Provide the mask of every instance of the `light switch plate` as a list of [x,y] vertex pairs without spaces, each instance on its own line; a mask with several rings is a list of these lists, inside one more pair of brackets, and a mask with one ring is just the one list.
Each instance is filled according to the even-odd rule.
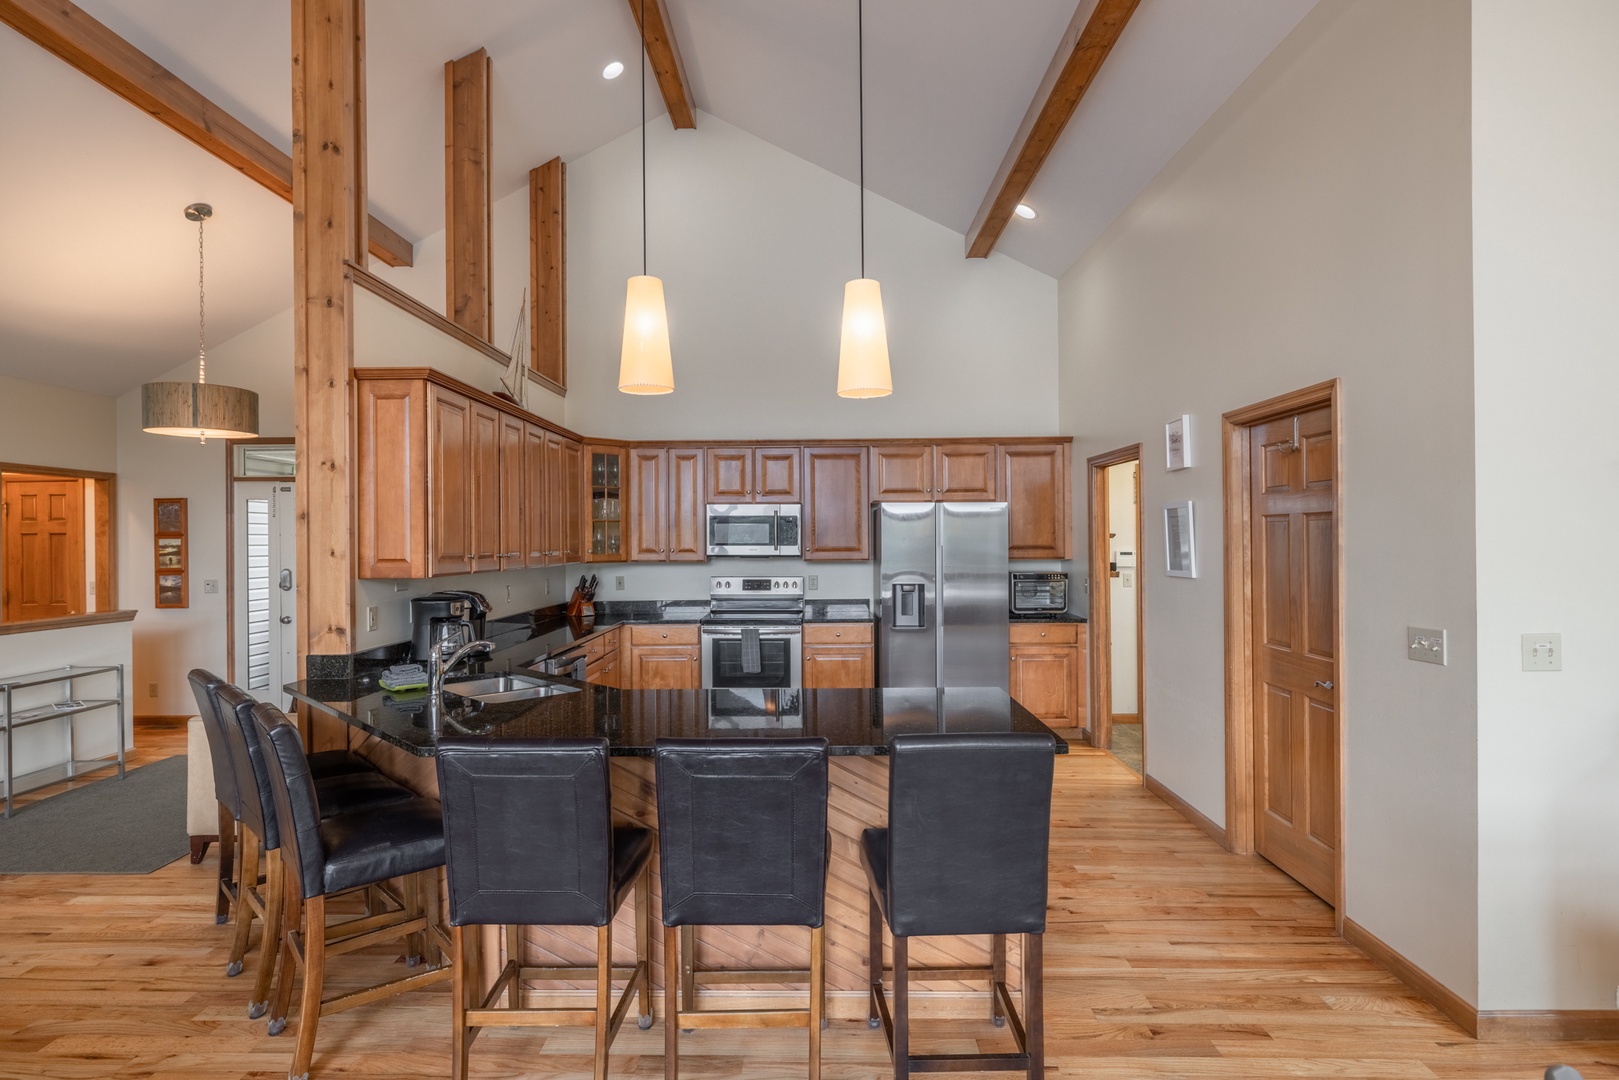
[[366,615],[367,631],[374,632],[378,629],[379,615],[377,606],[366,606]]
[[1445,630],[1407,626],[1408,659],[1443,666],[1447,664],[1447,643]]
[[204,594],[217,594],[219,591],[219,583],[217,579],[204,579]]
[[818,591],[818,575],[807,575],[807,588],[811,591]]
[[1562,660],[1561,637],[1560,633],[1522,634],[1522,666],[1524,671],[1562,671]]
[[615,576],[614,583],[615,591],[623,591],[625,588],[625,576]]

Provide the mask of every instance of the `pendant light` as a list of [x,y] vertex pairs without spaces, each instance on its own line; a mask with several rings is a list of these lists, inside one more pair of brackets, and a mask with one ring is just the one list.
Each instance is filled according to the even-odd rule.
[[643,274],[628,278],[618,389],[623,393],[640,395],[672,394],[674,388],[672,357],[662,279],[647,274],[646,91],[645,0],[641,0],[641,140],[643,235]]
[[857,43],[859,102],[859,165],[861,277],[846,283],[840,347],[837,394],[847,398],[865,398],[887,396],[893,392],[885,323],[879,283],[865,275],[863,39],[863,0],[857,0]]
[[199,287],[198,374],[196,383],[162,382],[145,383],[142,387],[143,431],[155,434],[195,438],[204,443],[209,436],[224,438],[245,438],[258,436],[258,394],[249,390],[206,382],[205,355],[205,313],[203,223],[212,215],[212,206],[195,202],[184,209],[185,218],[198,224]]

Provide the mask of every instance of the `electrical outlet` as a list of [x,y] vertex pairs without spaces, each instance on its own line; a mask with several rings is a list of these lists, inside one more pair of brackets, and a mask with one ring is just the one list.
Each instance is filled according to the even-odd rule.
[[818,591],[818,575],[809,575],[807,578],[807,588],[811,591]]
[[377,632],[379,619],[377,606],[368,606],[366,609],[366,625],[369,632]]
[[625,587],[625,576],[619,575],[614,578],[614,585],[615,591],[624,591]]
[[205,579],[203,583],[203,592],[206,594],[217,594],[219,591],[219,583],[217,579]]
[[552,591],[552,582],[548,577],[544,583],[544,589],[545,595],[549,596]]
[[154,682],[155,683],[149,683],[148,694],[149,698],[157,698],[159,693],[159,684]]
[[1446,630],[1407,626],[1408,659],[1415,661],[1443,666],[1447,665]]
[[1527,671],[1562,671],[1561,635],[1554,633],[1542,633],[1540,634],[1524,634],[1521,639],[1522,657],[1522,670]]
[[513,589],[512,585],[508,584],[505,586],[506,600],[508,602],[512,601],[513,595]]

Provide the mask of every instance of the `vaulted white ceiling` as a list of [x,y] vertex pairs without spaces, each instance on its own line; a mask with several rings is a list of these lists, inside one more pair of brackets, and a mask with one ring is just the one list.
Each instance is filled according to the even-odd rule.
[[[195,234],[180,209],[198,199],[215,203],[219,215],[208,225],[210,340],[221,340],[290,305],[290,207],[11,31],[0,27],[0,137],[7,150],[0,186],[0,372],[110,393],[121,392],[187,358],[195,342]],[[529,168],[555,155],[574,159],[633,129],[639,121],[636,26],[624,0],[373,0],[367,9],[368,145],[371,212],[415,242],[443,228],[443,62],[485,46],[494,64],[494,193],[497,198],[523,186]],[[1074,11],[1074,0],[870,0],[866,4],[866,179],[871,190],[961,233],[968,228]],[[1029,194],[1038,219],[1011,222],[996,251],[1055,276],[1068,268],[1309,9],[1316,0],[1144,0]],[[698,107],[852,181],[858,176],[854,0],[666,0]],[[289,4],[268,0],[79,0],[82,7],[283,149],[291,145]],[[623,77],[606,82],[600,70],[614,58],[629,65]],[[648,88],[651,113],[664,112],[654,84]]]

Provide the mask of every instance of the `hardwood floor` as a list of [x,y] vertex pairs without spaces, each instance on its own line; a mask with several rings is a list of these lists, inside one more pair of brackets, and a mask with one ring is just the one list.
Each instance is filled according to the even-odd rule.
[[[1549,1063],[1567,1061],[1589,1077],[1619,1077],[1619,1044],[1476,1043],[1336,934],[1322,902],[1259,859],[1230,856],[1142,787],[1139,779],[1109,754],[1077,747],[1058,761],[1050,919],[1045,945],[1048,1073],[1102,1080],[1149,1077],[1537,1078]],[[231,930],[212,921],[213,854],[199,867],[183,859],[147,877],[0,877],[0,1077],[256,1079],[283,1076],[292,1052],[291,1034],[269,1039],[263,1021],[246,1020],[247,981],[223,977]],[[449,990],[436,988],[322,1020],[315,1076],[416,1078],[449,1075]],[[682,1038],[682,1075],[697,1080],[803,1077],[804,1032],[704,1032]],[[471,1076],[560,1078],[588,1075],[592,1042],[588,1030],[518,1030],[486,1032],[473,1047]],[[824,1041],[824,1071],[829,1080],[871,1080],[891,1074],[881,1035],[857,1021],[834,1021]],[[627,1024],[612,1048],[613,1075],[648,1078],[662,1073],[662,1023],[644,1033]],[[923,1021],[913,1028],[921,1050],[999,1046],[1010,1038],[986,1022]],[[397,961],[380,950],[334,965],[334,975],[358,982]]]

